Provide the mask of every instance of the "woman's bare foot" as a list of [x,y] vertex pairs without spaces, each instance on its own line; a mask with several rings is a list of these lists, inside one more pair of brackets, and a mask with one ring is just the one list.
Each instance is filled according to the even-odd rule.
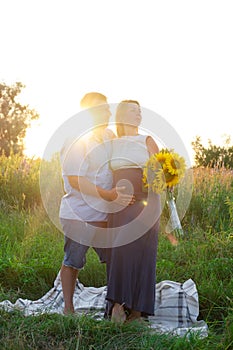
[[128,323],[129,322],[137,320],[140,320],[141,318],[141,312],[135,310],[131,310],[131,311],[127,319]]
[[178,245],[178,241],[175,236],[171,234],[167,234],[167,237],[170,242],[173,246],[177,246]]
[[119,303],[115,303],[112,310],[111,321],[113,322],[120,323],[124,323],[126,319],[126,316],[125,311],[123,305],[117,304]]

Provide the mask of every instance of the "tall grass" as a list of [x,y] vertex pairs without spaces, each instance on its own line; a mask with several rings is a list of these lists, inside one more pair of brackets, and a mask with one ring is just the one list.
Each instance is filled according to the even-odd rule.
[[[192,337],[188,340],[164,335],[152,334],[146,329],[138,325],[116,326],[106,321],[99,322],[85,317],[64,317],[60,315],[42,315],[38,317],[24,317],[18,312],[10,314],[0,311],[0,349],[144,349],[233,349],[233,281],[232,277],[233,265],[233,230],[232,223],[233,201],[233,187],[232,172],[228,170],[194,169],[193,193],[190,205],[182,223],[186,233],[177,246],[172,246],[163,233],[167,218],[167,210],[163,213],[157,261],[157,282],[167,279],[182,282],[191,277],[196,283],[199,295],[200,313],[199,319],[204,319],[209,325],[209,338],[203,339]],[[0,160],[0,252],[0,299],[14,301],[19,297],[36,300],[46,293],[51,287],[60,268],[63,257],[63,235],[50,219],[41,205],[39,178],[40,161],[36,159],[24,159],[14,155],[9,158],[2,156]],[[101,264],[91,248],[88,252],[86,267],[78,274],[83,285],[99,287],[106,284],[106,276],[105,265]],[[45,165],[54,169],[54,163]]]
[[[14,208],[19,209],[26,209],[35,207],[42,204],[42,198],[47,212],[53,216],[58,215],[59,203],[63,192],[60,166],[58,157],[56,153],[50,161],[42,161],[39,159],[32,159],[12,154],[10,157],[0,156],[0,209]],[[206,231],[213,232],[230,229],[233,219],[233,171],[225,168],[193,168],[193,189],[191,202],[183,220],[182,224],[188,231],[192,231],[193,228],[200,227]],[[162,222],[167,221],[168,215],[166,207],[163,213]]]
[[12,154],[8,157],[4,156],[5,155],[0,156],[0,207],[3,207],[6,211],[6,208],[14,208],[19,209],[33,207],[41,203],[41,199],[39,185],[39,179],[40,159],[32,159],[27,157],[23,157],[19,155]]
[[225,168],[220,169],[218,168],[193,168],[194,179],[192,199],[184,221],[187,226],[192,227],[200,226],[206,231],[214,232],[229,229],[232,223],[232,214],[233,192],[233,171]]

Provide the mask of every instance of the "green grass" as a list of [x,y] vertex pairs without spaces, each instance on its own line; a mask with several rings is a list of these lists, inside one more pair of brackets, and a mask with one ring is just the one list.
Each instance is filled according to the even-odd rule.
[[43,315],[34,317],[30,316],[24,317],[15,311],[13,314],[5,313],[1,313],[1,335],[4,342],[1,343],[0,348],[5,350],[16,349],[70,349],[68,350],[77,349],[103,349],[107,350],[120,349],[135,349],[148,349],[167,350],[171,349],[184,350],[194,349],[198,350],[215,349],[231,349],[229,344],[232,344],[232,335],[230,335],[230,329],[226,327],[226,334],[215,335],[210,328],[210,334],[208,338],[201,339],[195,336],[191,336],[188,338],[181,338],[173,336],[157,334],[154,333],[144,326],[136,324],[128,324],[121,326],[113,324],[108,321],[98,321],[86,316],[77,317],[56,315]]
[[[200,311],[198,319],[206,321],[209,328],[209,337],[202,339],[191,335],[188,339],[166,335],[153,334],[149,329],[137,324],[115,325],[108,321],[97,321],[90,317],[83,315],[82,317],[57,315],[25,316],[18,312],[8,313],[0,310],[0,349],[57,349],[109,349],[113,350],[132,349],[167,349],[228,350],[233,349],[233,281],[232,277],[233,265],[233,189],[232,172],[224,170],[195,169],[194,174],[194,188],[191,203],[182,222],[185,233],[184,238],[180,240],[178,246],[173,246],[163,233],[167,218],[167,211],[165,210],[162,217],[157,262],[157,282],[168,280],[183,282],[190,278],[195,282],[198,290]],[[7,299],[14,303],[19,297],[35,301],[52,288],[54,280],[60,268],[63,258],[63,235],[53,224],[40,206],[38,183],[38,160],[25,162],[18,157],[8,159],[0,157],[0,253],[0,301]],[[87,263],[79,275],[80,281],[86,286],[102,286],[106,284],[106,274],[105,265],[100,263],[94,251],[90,249],[87,256]]]
[[[204,232],[199,229],[180,241],[177,247],[172,246],[164,235],[160,234],[157,265],[157,282],[167,279],[183,282],[191,277],[196,283],[199,295],[200,311],[199,319],[205,320],[210,328],[209,337],[205,339],[192,338],[188,340],[169,336],[154,334],[138,325],[132,325],[116,326],[107,321],[97,321],[86,316],[80,317],[66,317],[59,315],[46,315],[25,317],[18,312],[10,313],[0,312],[1,331],[0,336],[0,349],[156,349],[230,349],[233,342],[233,305],[232,298],[233,284],[232,280],[233,262],[232,254],[233,250],[233,241],[232,236],[229,232],[209,233]],[[63,259],[63,235],[53,225],[49,220],[43,210],[38,208],[34,213],[12,211],[11,215],[0,212],[1,246],[2,254],[0,260],[0,300],[8,299],[13,302],[20,297],[35,300],[45,294],[52,286]],[[79,279],[86,286],[102,286],[106,284],[105,265],[100,264],[94,251],[90,249],[88,253],[86,267],[80,272]]]

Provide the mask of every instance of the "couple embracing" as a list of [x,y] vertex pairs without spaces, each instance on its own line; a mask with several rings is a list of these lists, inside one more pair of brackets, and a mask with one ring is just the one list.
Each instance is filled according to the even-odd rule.
[[[88,133],[71,144],[69,148],[61,152],[61,162],[65,193],[62,199],[60,209],[60,219],[64,234],[64,260],[62,264],[60,273],[64,299],[64,314],[74,313],[73,297],[79,270],[84,267],[88,248],[92,246],[98,255],[101,262],[106,263],[107,278],[106,317],[115,322],[133,321],[154,314],[156,271],[156,259],[158,240],[160,208],[160,200],[159,195],[150,195],[143,186],[142,179],[142,169],[151,154],[159,152],[159,148],[151,136],[138,134],[138,128],[141,122],[141,111],[139,103],[133,100],[124,100],[117,106],[115,118],[116,126],[116,134],[107,128],[111,114],[106,96],[96,92],[86,93],[80,102],[81,107],[90,111],[93,127]],[[98,232],[100,237],[112,237],[111,244],[105,244],[98,239]],[[94,234],[95,239],[92,245],[88,237]]]

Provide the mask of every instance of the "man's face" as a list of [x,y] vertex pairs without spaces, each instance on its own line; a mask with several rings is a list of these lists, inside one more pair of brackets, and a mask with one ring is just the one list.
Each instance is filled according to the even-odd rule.
[[91,107],[91,112],[94,123],[95,126],[102,125],[107,126],[109,122],[109,117],[110,119],[111,113],[110,108],[107,102],[108,101],[96,100],[96,106],[92,108]]

